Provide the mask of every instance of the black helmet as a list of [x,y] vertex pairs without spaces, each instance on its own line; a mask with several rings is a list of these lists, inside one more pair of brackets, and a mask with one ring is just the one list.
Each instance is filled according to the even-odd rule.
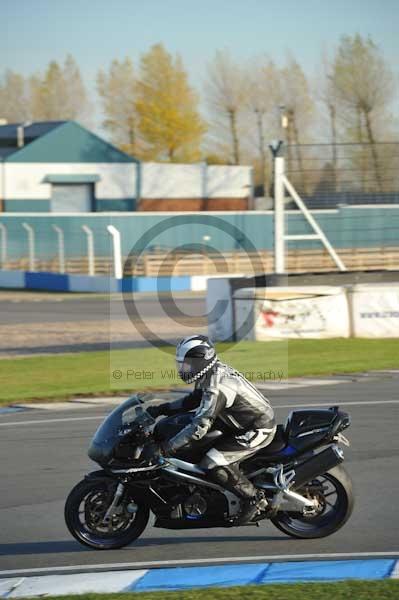
[[199,335],[193,335],[182,339],[178,344],[176,350],[176,363],[178,372],[181,379],[187,383],[191,383],[201,377],[214,366],[217,360],[216,352],[212,343],[207,336]]

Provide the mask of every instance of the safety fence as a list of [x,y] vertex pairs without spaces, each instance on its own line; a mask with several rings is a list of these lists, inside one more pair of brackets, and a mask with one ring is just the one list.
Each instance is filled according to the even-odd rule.
[[306,204],[310,208],[334,208],[340,205],[399,204],[399,142],[371,143],[313,144],[283,145],[283,152],[286,162],[286,174]]

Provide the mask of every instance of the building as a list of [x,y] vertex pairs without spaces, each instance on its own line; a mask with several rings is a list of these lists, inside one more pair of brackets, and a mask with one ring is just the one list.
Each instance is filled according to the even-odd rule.
[[75,122],[71,121],[55,121],[0,126],[0,212],[40,212],[77,213],[123,211],[217,211],[247,210],[253,207],[252,166],[209,166],[205,163],[185,164],[155,163],[142,163],[123,152]]
[[137,160],[129,156],[78,124],[72,121],[54,121],[0,126],[0,191],[1,207],[3,212],[82,212],[122,210],[127,211],[135,210],[137,194],[135,171]]

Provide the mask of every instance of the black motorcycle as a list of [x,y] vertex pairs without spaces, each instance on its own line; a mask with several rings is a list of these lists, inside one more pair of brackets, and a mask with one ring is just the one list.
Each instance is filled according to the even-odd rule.
[[[152,395],[135,395],[116,408],[104,421],[95,434],[89,449],[89,457],[101,466],[102,470],[92,472],[73,488],[65,503],[65,519],[69,531],[82,544],[98,549],[113,549],[123,547],[139,537],[147,526],[151,510],[155,517],[154,526],[169,529],[186,529],[236,526],[240,507],[240,499],[210,480],[202,469],[197,466],[202,456],[224,432],[222,423],[192,447],[187,447],[176,457],[157,460],[155,464],[143,459],[147,445],[161,440],[170,433],[171,419],[154,420],[146,409],[154,403]],[[270,444],[242,462],[240,467],[255,486],[263,490],[268,500],[268,509],[255,518],[253,525],[266,518],[282,531],[295,538],[319,538],[327,536],[338,530],[350,517],[354,503],[351,480],[341,464],[345,458],[339,444],[350,445],[341,432],[350,425],[350,416],[336,407],[322,410],[301,410],[292,412],[284,425],[278,425],[274,439]],[[187,419],[191,415],[182,415],[173,422],[181,427],[180,418]]]

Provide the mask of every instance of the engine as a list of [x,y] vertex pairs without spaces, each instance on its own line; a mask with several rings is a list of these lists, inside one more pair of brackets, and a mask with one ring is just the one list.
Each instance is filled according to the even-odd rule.
[[206,512],[208,508],[208,504],[207,501],[201,493],[197,491],[187,498],[183,504],[183,509],[186,517],[190,519],[197,519],[202,517]]

